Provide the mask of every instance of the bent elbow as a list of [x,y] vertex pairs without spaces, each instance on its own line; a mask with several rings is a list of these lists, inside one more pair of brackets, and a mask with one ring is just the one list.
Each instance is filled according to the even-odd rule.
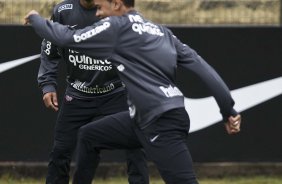
[[58,46],[61,47],[66,47],[70,45],[70,41],[67,39],[65,39],[61,38],[63,39],[58,38],[57,42],[56,40]]

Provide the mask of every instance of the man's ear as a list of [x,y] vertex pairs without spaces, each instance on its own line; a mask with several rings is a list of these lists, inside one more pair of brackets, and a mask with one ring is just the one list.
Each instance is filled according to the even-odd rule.
[[113,0],[114,5],[114,9],[117,10],[118,10],[122,7],[123,3],[123,1],[121,0]]

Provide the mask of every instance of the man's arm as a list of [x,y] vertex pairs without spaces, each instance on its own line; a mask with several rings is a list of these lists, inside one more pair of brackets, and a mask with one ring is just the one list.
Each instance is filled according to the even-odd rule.
[[[41,60],[37,79],[39,88],[42,90],[43,96],[43,101],[46,107],[54,110],[57,111],[58,109],[57,90],[56,92],[57,86],[57,82],[58,66],[61,59],[62,59],[58,52],[57,46],[53,44],[49,41],[45,39],[43,39],[41,46],[41,54],[40,58]],[[51,17],[51,20],[56,22],[57,20],[55,13],[57,11],[53,11],[53,14]]]
[[72,48],[78,51],[88,55],[92,57],[101,58],[103,59],[108,58],[112,55],[114,48],[116,44],[117,36],[115,28],[107,18],[83,29],[78,30],[74,30],[68,27],[55,22],[52,22],[41,17],[40,17],[36,11],[32,10],[32,11],[28,13],[25,17],[26,23],[30,23],[35,30],[38,35],[50,41],[58,46]]
[[56,111],[58,110],[57,93],[56,91],[57,87],[57,81],[58,65],[61,59],[61,55],[60,57],[57,50],[57,47],[50,42],[44,39],[42,42],[41,51],[41,60],[37,79],[39,88],[42,90],[44,103],[47,108],[50,108]]
[[215,97],[216,101],[220,108],[220,111],[223,117],[224,122],[226,122],[226,129],[229,134],[236,133],[240,131],[241,116],[236,111],[233,107],[234,106],[234,102],[232,98],[229,90],[226,84],[218,74],[203,58],[198,55],[195,51],[185,44],[181,43],[175,36],[174,40],[178,56],[178,65],[185,68],[194,73],[204,82],[214,97]]

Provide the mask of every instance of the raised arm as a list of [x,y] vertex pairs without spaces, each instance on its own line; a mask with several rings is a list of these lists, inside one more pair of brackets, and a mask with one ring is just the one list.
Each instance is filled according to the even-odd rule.
[[46,39],[60,47],[65,47],[72,48],[87,55],[98,58],[108,58],[112,55],[117,37],[116,33],[115,28],[108,19],[104,19],[94,24],[83,29],[75,30],[67,26],[65,26],[55,22],[52,22],[41,17],[36,11],[33,10],[27,14],[25,18],[26,22],[31,24],[37,34],[41,37]]

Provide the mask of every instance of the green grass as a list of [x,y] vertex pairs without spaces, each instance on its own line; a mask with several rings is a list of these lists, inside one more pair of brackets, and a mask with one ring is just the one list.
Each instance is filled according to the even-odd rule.
[[269,177],[261,176],[258,176],[254,177],[235,177],[231,178],[215,179],[201,179],[199,180],[201,184],[281,184],[282,182],[282,177]]
[[[199,181],[200,184],[281,184],[282,182],[282,176],[278,177],[278,176],[274,177],[262,176],[255,176],[253,177],[241,177],[221,178],[200,178]],[[44,180],[42,179],[35,180],[35,179],[28,178],[14,179],[8,176],[2,176],[0,179],[0,184],[40,184],[44,183]],[[94,184],[123,184],[127,183],[127,179],[125,178],[111,178],[107,179],[97,179]],[[153,178],[152,180],[151,178],[150,184],[164,184],[164,182],[160,179]]]

